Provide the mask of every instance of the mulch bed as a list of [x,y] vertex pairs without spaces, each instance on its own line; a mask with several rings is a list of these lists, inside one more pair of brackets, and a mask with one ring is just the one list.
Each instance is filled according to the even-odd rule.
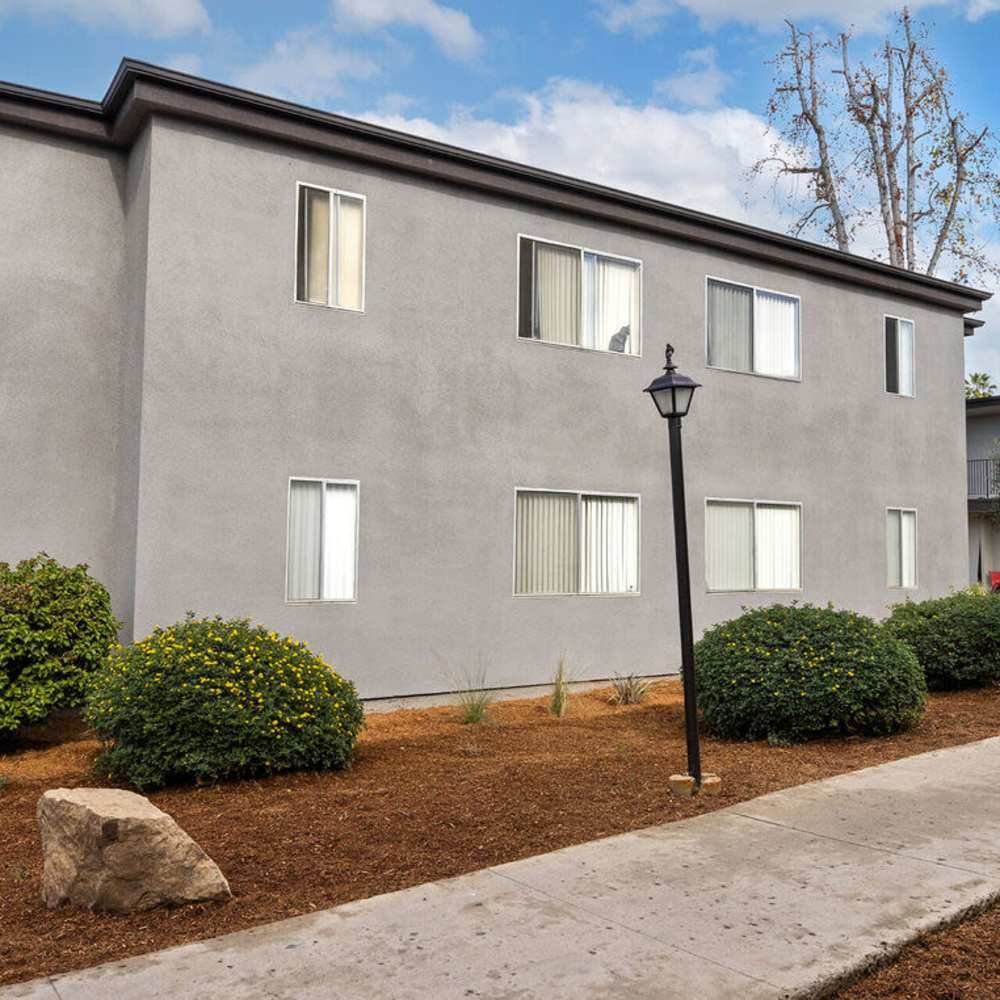
[[996,1000],[1000,995],[1000,908],[994,908],[975,918],[951,928],[928,934],[906,947],[895,962],[861,980],[837,995],[838,1000],[983,1000]]
[[[1000,734],[1000,689],[932,695],[925,718],[910,732],[886,739],[827,740],[789,748],[704,740],[704,768],[723,775],[723,792],[718,798],[674,799],[667,793],[667,775],[684,769],[683,710],[679,685],[666,681],[654,687],[643,705],[623,707],[609,705],[606,690],[573,695],[565,718],[548,715],[545,698],[492,705],[486,724],[461,725],[454,709],[405,710],[369,717],[353,768],[343,773],[305,773],[161,792],[150,797],[200,843],[230,879],[233,900],[120,918],[68,908],[47,912],[40,901],[41,858],[34,818],[36,800],[46,788],[104,784],[91,768],[99,746],[81,733],[54,745],[21,741],[0,754],[0,984],[96,964],[232,931],[642,827],[688,817],[786,787],[937,748]],[[850,996],[972,997],[974,993],[855,993]]]

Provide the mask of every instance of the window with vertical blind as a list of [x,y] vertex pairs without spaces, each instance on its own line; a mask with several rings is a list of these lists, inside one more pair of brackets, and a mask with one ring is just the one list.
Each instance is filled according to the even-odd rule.
[[636,355],[640,353],[640,312],[641,262],[572,246],[552,243],[522,236],[519,240],[518,334],[522,338],[597,350]]
[[330,306],[359,311],[364,308],[365,200],[362,196],[299,183],[297,190],[296,300],[305,303]]
[[707,364],[711,367],[781,378],[796,379],[800,377],[800,300],[795,296],[711,278],[707,278]]
[[887,581],[889,588],[916,588],[916,550],[917,542],[916,509],[888,508],[886,518]]
[[801,589],[801,508],[799,504],[758,501],[711,499],[706,502],[705,531],[706,582],[709,591],[773,591]]
[[514,591],[516,595],[637,594],[639,587],[639,497],[559,491],[518,490],[516,495]]
[[888,393],[910,397],[914,396],[915,381],[914,376],[914,325],[912,321],[895,317],[885,316],[885,388]]
[[286,584],[287,601],[354,601],[357,595],[359,486],[356,481],[292,478],[289,484]]

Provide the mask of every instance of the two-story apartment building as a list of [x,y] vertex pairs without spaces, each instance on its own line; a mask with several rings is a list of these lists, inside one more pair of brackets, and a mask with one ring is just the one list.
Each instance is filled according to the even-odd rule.
[[666,430],[641,390],[659,370],[668,339],[681,369],[702,383],[684,427],[696,627],[772,601],[829,601],[876,615],[900,597],[938,594],[967,579],[962,318],[988,295],[733,222],[126,60],[100,103],[6,85],[0,88],[0,339],[0,558],[12,560],[42,549],[64,561],[86,560],[110,590],[127,638],[193,611],[250,617],[309,641],[370,696],[446,691],[480,671],[496,686],[546,682],[564,653],[578,679],[676,670],[676,604]]

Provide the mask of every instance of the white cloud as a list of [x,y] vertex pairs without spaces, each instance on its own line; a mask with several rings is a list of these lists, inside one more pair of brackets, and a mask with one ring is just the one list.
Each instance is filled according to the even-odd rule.
[[652,104],[634,104],[605,88],[577,80],[551,80],[541,91],[517,95],[517,113],[510,123],[460,110],[442,124],[424,118],[374,113],[364,116],[388,126],[520,162],[538,166],[728,217],[784,230],[786,223],[770,199],[761,199],[751,214],[744,205],[744,170],[769,149],[774,139],[762,118],[740,108],[679,111]]
[[64,16],[90,27],[123,29],[136,34],[157,37],[175,36],[206,29],[210,26],[209,16],[201,0],[0,0],[0,15],[23,13],[35,16]]
[[[854,26],[863,30],[876,30],[887,26],[901,5],[899,0],[843,0],[833,5],[827,0],[787,0],[779,5],[771,0],[594,0],[598,17],[612,31],[630,30],[639,35],[650,34],[662,28],[668,15],[681,7],[698,17],[704,28],[711,29],[729,21],[750,24],[765,30],[781,28],[785,18],[793,20],[817,19],[841,26]],[[963,12],[972,22],[1000,10],[1000,0],[910,0],[910,9],[916,11],[922,8],[949,7]]]
[[711,107],[717,105],[731,78],[717,66],[715,49],[710,46],[685,52],[681,58],[682,72],[658,81],[654,84],[654,92],[673,102],[692,107]]
[[478,53],[482,45],[482,39],[466,13],[431,0],[332,0],[332,7],[338,26],[345,30],[372,31],[398,24],[419,28],[427,32],[448,56],[461,59],[470,59]]
[[346,49],[333,48],[328,40],[310,28],[290,33],[276,43],[263,59],[238,71],[235,75],[235,81],[239,86],[269,94],[286,97],[306,104],[321,104],[342,94],[346,79],[369,79],[378,72],[378,66],[369,56]]
[[637,36],[642,37],[655,33],[661,28],[667,16],[676,9],[675,4],[667,0],[596,0],[598,17],[608,30],[614,32],[629,31]]

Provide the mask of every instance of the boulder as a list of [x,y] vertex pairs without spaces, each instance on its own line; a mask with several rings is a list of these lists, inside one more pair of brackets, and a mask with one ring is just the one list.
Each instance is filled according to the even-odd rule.
[[48,790],[38,801],[37,814],[44,856],[43,899],[50,909],[68,902],[95,910],[122,914],[169,905],[230,898],[232,891],[218,867],[172,818],[139,794],[117,789],[81,788]]

